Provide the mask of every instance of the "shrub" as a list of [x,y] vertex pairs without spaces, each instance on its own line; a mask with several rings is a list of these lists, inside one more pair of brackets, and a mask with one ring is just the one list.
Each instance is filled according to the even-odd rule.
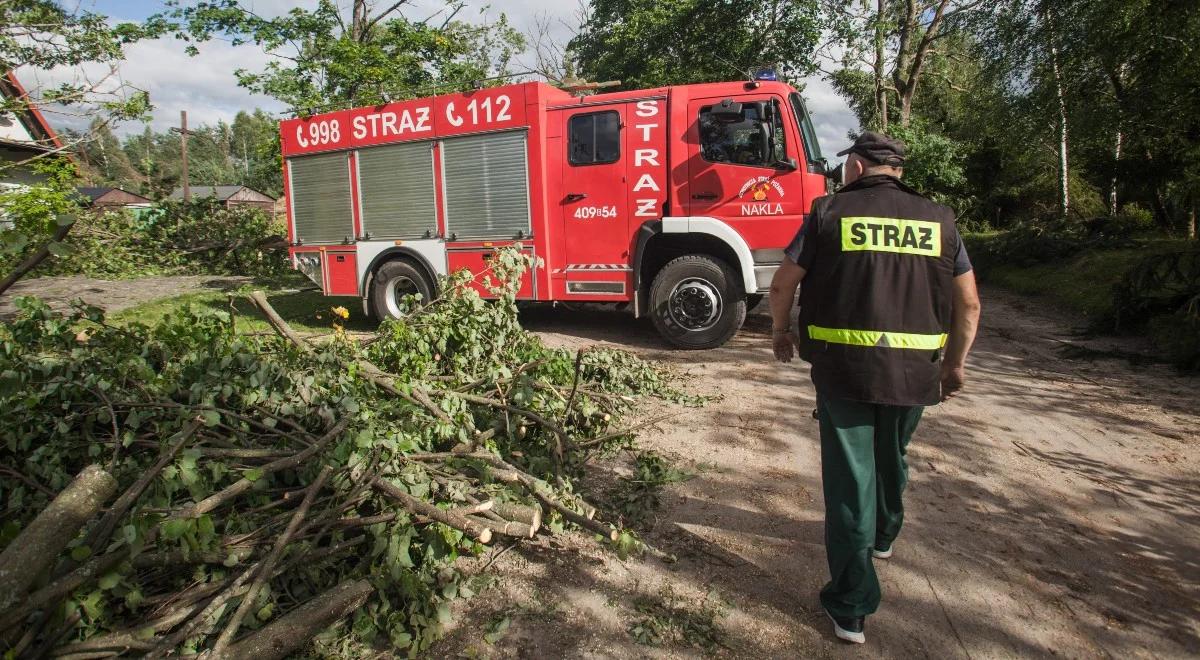
[[[65,242],[71,249],[44,263],[36,273],[43,275],[67,275],[80,274],[97,277],[121,278],[167,273],[181,273],[275,277],[287,271],[285,226],[269,214],[254,208],[227,208],[211,198],[188,201],[163,201],[148,209],[81,212]],[[23,249],[10,255],[8,267],[38,245],[35,239],[23,245]]]

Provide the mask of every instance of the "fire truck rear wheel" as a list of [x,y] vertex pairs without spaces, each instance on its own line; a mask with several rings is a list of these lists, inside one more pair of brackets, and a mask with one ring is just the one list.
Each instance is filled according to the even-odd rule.
[[433,299],[434,285],[422,269],[404,260],[394,260],[386,263],[377,269],[371,281],[369,293],[369,306],[373,316],[378,320],[390,318],[398,318],[401,314],[400,304],[405,295],[420,294],[422,301],[427,302]]
[[745,319],[747,310],[745,296],[735,271],[725,261],[705,255],[688,255],[669,261],[656,276],[650,288],[650,315],[657,330],[671,344],[683,349],[706,349],[719,347],[729,340],[740,328]]

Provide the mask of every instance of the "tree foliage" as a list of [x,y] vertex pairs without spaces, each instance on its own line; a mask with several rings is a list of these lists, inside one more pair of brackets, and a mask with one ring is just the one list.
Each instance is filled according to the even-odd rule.
[[409,98],[433,87],[467,88],[475,82],[507,75],[510,60],[523,46],[522,36],[510,26],[504,14],[478,25],[457,19],[466,4],[454,1],[423,19],[411,19],[400,12],[410,2],[395,2],[378,11],[366,0],[353,0],[348,17],[333,0],[320,0],[314,9],[294,8],[279,17],[265,17],[254,12],[250,4],[233,0],[219,0],[178,7],[162,19],[177,22],[177,35],[196,44],[221,35],[236,44],[254,43],[275,58],[262,71],[236,70],[239,85],[282,101],[292,113],[309,114],[336,108],[384,103],[390,100]]
[[[93,117],[93,132],[79,134],[62,146],[46,136],[33,136],[38,147],[30,157],[0,159],[0,176],[19,170],[29,179],[43,184],[4,192],[0,199],[5,226],[0,226],[0,256],[11,256],[34,244],[33,253],[42,255],[65,251],[60,238],[70,227],[71,215],[78,209],[74,197],[67,193],[76,172],[62,159],[63,153],[92,138],[94,131],[106,127],[116,120],[142,118],[150,109],[148,93],[121,82],[112,82],[126,45],[158,33],[156,24],[110,23],[107,17],[83,9],[80,5],[66,6],[51,0],[11,0],[0,3],[0,74],[7,75],[15,71],[62,69],[75,72],[74,78],[53,86],[27,88],[26,93],[0,99],[0,114],[24,115],[41,104],[55,104],[63,112],[72,112]],[[110,76],[91,77],[81,71],[86,64],[110,67]]]
[[[192,135],[188,138],[189,178],[191,185],[244,185],[277,198],[282,192],[282,166],[279,144],[278,119],[261,109],[251,112],[239,111],[230,124],[220,120],[215,124],[188,128]],[[142,132],[128,135],[122,140],[105,126],[95,128],[95,139],[83,143],[77,153],[83,179],[90,185],[116,186],[157,199],[167,196],[181,184],[181,142],[179,134],[169,131],[155,132],[147,125]]]
[[589,3],[588,18],[569,47],[579,60],[579,73],[592,80],[621,80],[627,88],[744,79],[749,69],[762,65],[778,66],[780,73],[793,79],[814,71],[812,53],[820,39],[821,21],[816,0],[787,0],[710,2],[699,0],[594,0]]

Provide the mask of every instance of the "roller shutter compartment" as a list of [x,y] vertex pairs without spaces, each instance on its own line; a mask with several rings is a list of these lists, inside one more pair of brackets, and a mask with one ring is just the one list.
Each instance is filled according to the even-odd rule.
[[358,155],[359,180],[363,219],[363,232],[373,238],[395,238],[412,239],[432,236],[437,233],[436,203],[431,142],[388,145],[359,150]]
[[354,240],[348,155],[344,152],[290,158],[288,162],[292,209],[297,239],[304,244],[341,244],[347,239]]
[[494,239],[511,239],[530,236],[530,219],[526,135],[525,130],[450,138],[443,141],[444,186],[447,210],[447,232],[457,240]]

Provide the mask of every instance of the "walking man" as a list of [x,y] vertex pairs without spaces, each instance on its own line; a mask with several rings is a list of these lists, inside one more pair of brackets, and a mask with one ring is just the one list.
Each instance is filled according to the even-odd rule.
[[[872,560],[890,558],[903,520],[902,495],[907,481],[906,448],[925,407],[955,396],[963,387],[965,358],[974,339],[980,312],[974,274],[950,209],[926,199],[901,182],[906,147],[902,141],[868,131],[843,152],[845,185],[835,194],[816,200],[810,215],[786,251],[787,258],[776,273],[770,289],[774,356],[783,363],[791,360],[798,339],[799,356],[809,363],[817,397],[825,507],[825,542],[830,579],[819,595],[839,639],[865,643],[864,619],[878,608],[882,593]],[[790,312],[797,287],[802,281],[798,328],[792,329]]]

